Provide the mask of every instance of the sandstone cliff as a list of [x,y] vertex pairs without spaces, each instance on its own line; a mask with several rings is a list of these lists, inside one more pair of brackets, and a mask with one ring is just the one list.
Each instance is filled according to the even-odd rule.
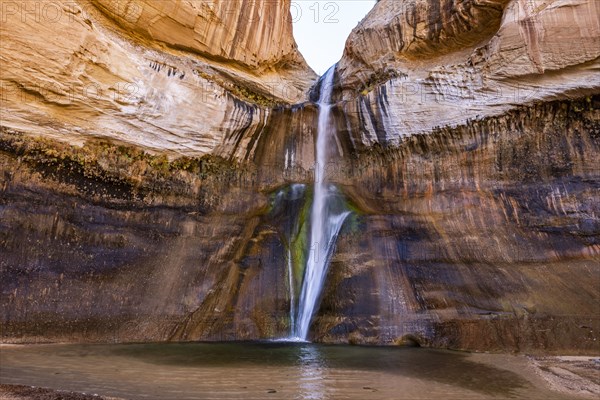
[[[352,124],[357,123],[364,129],[353,129],[363,135],[354,139],[368,146],[374,142],[397,144],[403,136],[429,132],[436,127],[466,125],[469,121],[502,114],[518,105],[581,96],[597,92],[600,85],[600,3],[595,1],[563,0],[535,1],[531,0],[453,1],[428,1],[413,0],[404,2],[381,1],[349,37],[344,55],[338,67],[340,86],[347,104],[343,107]],[[377,121],[366,121],[371,114]]]
[[[600,275],[600,224],[597,217],[600,180],[600,98],[596,96],[578,101],[559,101],[518,108],[498,117],[491,117],[454,128],[437,128],[429,134],[412,136],[395,148],[359,151],[355,159],[331,170],[356,210],[355,220],[340,237],[321,313],[314,329],[319,340],[376,343],[415,341],[427,345],[468,349],[530,351],[596,351],[600,326],[598,315]],[[348,140],[346,152],[353,146]]]
[[338,154],[342,156],[332,171],[359,212],[353,234],[342,235],[333,267],[340,275],[333,275],[315,331],[322,340],[385,343],[403,338],[437,346],[488,349],[551,349],[575,347],[593,348],[598,340],[599,279],[600,256],[597,200],[600,175],[600,102],[600,3],[593,1],[549,0],[437,1],[408,0],[404,2],[380,1],[349,37],[344,56],[338,65]]
[[[108,2],[77,3],[74,26],[53,25],[12,17],[3,26],[3,53],[3,126],[0,143],[0,236],[2,339],[10,341],[124,341],[253,339],[285,336],[289,330],[288,258],[299,266],[306,254],[307,215],[310,204],[317,108],[311,103],[288,105],[305,97],[312,77],[286,38],[279,47],[241,30],[233,47],[214,45],[242,20],[226,13],[212,20],[186,18],[205,2],[131,2],[123,15]],[[312,335],[318,341],[386,344],[414,342],[429,346],[501,351],[596,352],[600,338],[599,299],[600,269],[600,110],[598,2],[591,0],[406,0],[381,0],[350,37],[336,76],[338,103],[332,109],[338,134],[328,176],[343,191],[352,212],[341,232]],[[48,49],[24,35],[29,23],[50,38],[58,27],[69,33],[63,42],[53,41]],[[69,102],[64,82],[101,88],[101,96],[76,96]],[[301,91],[296,97],[267,88],[271,76],[280,77]],[[125,98],[113,82],[139,82],[143,95]],[[210,85],[210,96],[198,97],[197,83]],[[263,28],[289,32],[289,27],[266,21]],[[36,81],[51,82],[51,92],[32,86]],[[267,8],[275,15],[286,10],[270,2]]]
[[281,69],[289,71],[295,69],[299,78],[311,76],[305,72],[306,67],[293,38],[290,11],[291,0],[277,1],[251,1],[247,0],[231,1],[224,0],[176,1],[160,1],[138,0],[123,2],[116,2],[109,0],[93,0],[92,2],[108,18],[116,22],[125,29],[124,33],[131,37],[140,36],[149,40],[145,43],[151,46],[162,43],[174,48],[187,50],[226,64],[237,63],[242,67],[264,74]]
[[283,105],[302,101],[315,76],[298,52],[292,36],[289,2],[251,1],[95,1],[80,0],[50,2],[30,1],[2,3],[2,51],[1,94],[4,126],[30,133],[81,144],[91,138],[109,138],[117,142],[132,143],[146,149],[182,155],[220,154],[227,157],[236,155],[227,137],[240,130],[260,130],[274,105]]

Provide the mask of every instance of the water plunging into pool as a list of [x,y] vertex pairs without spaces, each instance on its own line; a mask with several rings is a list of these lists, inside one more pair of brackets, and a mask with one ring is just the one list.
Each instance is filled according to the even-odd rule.
[[311,320],[318,304],[325,280],[329,261],[334,249],[337,236],[349,212],[340,207],[339,193],[333,184],[327,184],[326,171],[329,158],[329,147],[333,138],[334,130],[331,118],[331,104],[333,81],[335,66],[327,71],[322,81],[319,102],[319,107],[313,201],[310,216],[310,241],[311,247],[309,252],[299,299],[297,318],[291,317],[295,324],[291,335],[298,339],[307,340]]

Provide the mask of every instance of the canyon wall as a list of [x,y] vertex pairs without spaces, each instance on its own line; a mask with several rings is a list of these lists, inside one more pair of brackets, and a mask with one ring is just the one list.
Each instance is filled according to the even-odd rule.
[[148,150],[176,155],[199,156],[210,153],[228,157],[234,152],[226,138],[238,131],[260,130],[273,107],[301,102],[316,76],[306,65],[293,40],[289,1],[132,1],[28,1],[3,2],[0,31],[3,53],[0,86],[3,111],[2,126],[79,145],[92,138],[110,139],[114,142],[133,144]]
[[344,55],[338,65],[337,90],[338,161],[331,164],[332,180],[339,182],[356,211],[353,227],[341,235],[320,313],[314,327],[318,340],[363,343],[417,343],[433,346],[484,350],[543,351],[598,350],[600,324],[600,254],[598,209],[600,166],[600,3],[592,1],[448,1],[383,1],[358,25],[348,39]]
[[[269,319],[254,321],[252,315],[234,314],[228,302],[244,296],[234,293],[247,268],[246,253],[257,235],[272,238],[271,227],[261,222],[270,208],[271,194],[287,182],[309,180],[314,157],[315,105],[302,103],[316,77],[297,50],[292,34],[290,1],[87,1],[27,1],[2,3],[2,66],[0,73],[2,111],[1,144],[0,244],[2,339],[13,341],[153,341],[187,337],[179,332],[187,319],[212,305],[202,318],[223,322],[202,337],[227,339],[265,337],[287,321],[287,313],[281,307],[287,292],[269,295],[270,288],[284,286],[277,264],[262,273],[264,285],[249,284],[245,296],[259,315],[268,315],[276,302],[281,312]],[[207,325],[189,328],[196,332]]]
[[314,327],[318,340],[377,344],[414,342],[429,346],[498,351],[597,351],[599,338],[600,224],[598,217],[600,146],[600,96],[576,101],[557,101],[516,109],[506,114],[473,122],[466,126],[437,128],[432,134],[412,136],[397,147],[362,152],[341,168],[331,168],[331,173],[340,183],[355,211],[354,220],[340,236],[321,310]]
[[[540,1],[516,0],[508,2],[504,0],[486,1],[467,0],[455,4],[451,1],[432,1],[380,2],[353,32],[347,42],[344,56],[338,66],[341,99],[346,99],[344,109],[355,136],[355,142],[369,146],[373,144],[398,144],[404,136],[429,133],[436,127],[467,125],[470,121],[503,114],[519,105],[567,98],[572,99],[598,92],[600,84],[600,3],[593,1],[565,0]],[[389,39],[396,43],[395,47],[388,44]]]
[[[126,2],[124,10],[105,0],[94,0],[69,11],[76,23],[62,25],[22,18],[15,10],[3,8],[3,48],[2,91],[3,118],[0,145],[0,244],[2,341],[77,341],[243,340],[286,336],[289,332],[288,260],[297,274],[311,246],[306,236],[311,195],[317,108],[305,99],[315,78],[293,46],[286,3],[266,2],[258,10],[241,1],[222,11],[223,2]],[[352,212],[342,228],[311,337],[324,343],[413,344],[474,350],[579,353],[597,352],[600,339],[600,191],[600,52],[599,3],[592,0],[406,0],[381,0],[348,38],[345,53],[337,67],[334,114],[337,136],[327,177],[343,191]],[[71,33],[45,50],[42,35],[53,38],[58,28]],[[115,82],[136,83],[137,95],[123,97]],[[94,96],[66,90],[89,84],[99,89]],[[41,32],[36,41],[24,34],[31,25]],[[269,29],[282,35],[281,43],[267,40]]]

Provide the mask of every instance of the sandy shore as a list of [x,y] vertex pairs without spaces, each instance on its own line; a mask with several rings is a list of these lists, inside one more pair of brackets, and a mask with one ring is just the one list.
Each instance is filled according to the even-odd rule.
[[111,397],[104,397],[96,395],[91,395],[65,391],[60,391],[48,389],[17,385],[8,385],[0,384],[0,400],[124,400]]
[[600,357],[578,356],[547,356],[543,357],[539,356],[534,357],[530,355],[529,360],[537,374],[541,376],[548,384],[551,389],[555,391],[583,398],[591,398],[596,399],[600,398]]

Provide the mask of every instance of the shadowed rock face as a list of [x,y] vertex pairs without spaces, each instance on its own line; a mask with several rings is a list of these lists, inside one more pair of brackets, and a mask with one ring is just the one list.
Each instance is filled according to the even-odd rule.
[[[600,327],[597,314],[599,245],[597,220],[600,126],[594,102],[558,102],[517,110],[508,115],[409,139],[397,149],[361,152],[331,172],[355,210],[341,232],[320,310],[313,326],[313,337],[318,341],[389,344],[413,339],[423,345],[484,350],[594,351]],[[3,179],[2,211],[3,339],[13,341],[52,340],[85,341],[194,340],[230,340],[285,336],[288,330],[287,248],[310,194],[290,198],[279,155],[261,160],[268,167],[256,169],[205,159],[201,165],[179,171],[175,165],[163,167],[154,159],[127,164],[124,156],[111,161],[121,169],[104,171],[110,149],[78,168],[67,155],[71,150],[39,152],[22,137],[5,132],[2,156]],[[314,111],[305,109],[280,116],[294,129]],[[258,147],[285,137],[288,130],[280,129],[265,135]],[[349,138],[340,141],[350,148]]]
[[423,345],[484,350],[568,350],[574,348],[596,351],[600,324],[598,316],[600,252],[598,212],[600,149],[600,98],[592,102],[557,102],[516,110],[505,116],[472,122],[469,126],[439,129],[429,135],[413,136],[395,149],[367,151],[332,173],[343,185],[349,199],[359,211],[340,238],[315,332],[318,340],[380,343],[401,342],[403,337],[412,337]]
[[[1,315],[3,341],[80,341],[233,340],[280,336],[287,332],[289,308],[285,261],[291,233],[299,218],[289,214],[305,208],[305,196],[290,197],[286,190],[288,179],[297,182],[310,179],[310,171],[302,169],[303,158],[312,158],[313,131],[305,127],[315,125],[315,107],[307,106],[273,112],[260,136],[250,138],[257,151],[247,156],[245,163],[217,156],[169,160],[164,156],[152,156],[137,148],[115,145],[107,142],[89,143],[82,149],[46,139],[36,139],[5,129],[1,132],[0,149],[1,186],[0,207],[2,218],[0,237],[2,280]],[[295,168],[289,168],[289,157],[295,158]],[[296,133],[289,137],[290,127]]]
[[[238,18],[217,13],[222,2],[128,2],[130,13],[118,13],[112,1],[78,2],[70,25],[35,22],[37,30],[49,38],[61,29],[70,33],[43,52],[42,40],[24,40],[27,25],[11,14],[3,27],[2,83],[3,127],[0,135],[0,316],[2,341],[100,341],[227,340],[280,337],[289,334],[288,257],[292,257],[294,274],[299,274],[309,245],[305,237],[310,207],[317,109],[313,103],[289,104],[306,97],[312,76],[291,45],[286,3],[263,2],[263,7],[247,9],[247,2],[234,3]],[[332,109],[338,134],[328,177],[342,190],[352,211],[338,239],[320,309],[312,325],[313,340],[336,343],[409,344],[477,350],[564,352],[597,352],[600,335],[600,224],[600,118],[597,1],[549,0],[539,7],[527,0],[406,1],[382,0],[350,36],[336,76],[338,103]],[[143,93],[126,99],[112,95],[118,82],[137,82]],[[91,83],[101,89],[96,96],[70,95],[66,88]],[[296,97],[269,82],[274,75],[302,92]],[[232,47],[217,46],[234,25],[239,28]],[[269,40],[261,48],[268,30],[283,34],[281,49]],[[264,20],[242,21],[240,9],[253,16],[267,9]],[[52,91],[34,85],[37,81],[52,82]],[[265,30],[246,30],[247,23],[258,24]]]

